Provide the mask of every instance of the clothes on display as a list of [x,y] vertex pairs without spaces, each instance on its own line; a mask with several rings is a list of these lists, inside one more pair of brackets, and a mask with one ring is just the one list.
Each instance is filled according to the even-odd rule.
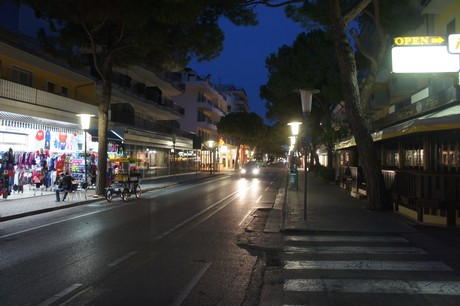
[[[29,185],[29,190],[40,191],[48,190],[51,191],[55,188],[56,180],[60,173],[70,172],[75,180],[81,181],[85,181],[84,157],[84,153],[78,153],[70,154],[66,153],[60,154],[50,154],[49,150],[43,149],[31,152],[15,152],[11,149],[5,152],[0,152],[0,196],[6,198],[12,193],[24,193],[24,186]],[[95,156],[91,160],[88,156],[88,161],[95,161]],[[94,166],[91,162],[87,165],[92,168]]]

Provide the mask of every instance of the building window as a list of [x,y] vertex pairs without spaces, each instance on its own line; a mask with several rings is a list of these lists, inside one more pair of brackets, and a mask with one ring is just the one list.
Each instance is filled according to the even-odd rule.
[[31,87],[32,85],[32,72],[28,71],[22,69],[17,67],[13,67],[12,70],[12,81],[23,85]]
[[389,150],[386,152],[385,161],[385,165],[389,167],[399,167],[399,152],[396,150]]
[[441,143],[440,143],[438,149],[439,147],[439,152],[441,159],[441,166],[443,170],[444,170],[450,171],[457,170],[460,164],[459,157],[460,159],[459,152],[459,143],[458,141],[452,142],[445,141]]
[[447,24],[446,29],[446,36],[451,35],[449,34],[453,34],[457,33],[455,31],[455,19],[452,20],[452,21]]
[[50,82],[47,82],[47,91],[51,93],[55,93],[55,87],[56,87],[54,83]]
[[424,164],[424,150],[422,149],[411,149],[409,150],[405,150],[405,166],[408,167],[418,168],[422,168]]
[[197,102],[207,102],[208,100],[204,94],[204,93],[200,91],[201,92],[198,92]]
[[68,97],[68,88],[63,86],[61,86],[61,95],[65,97]]

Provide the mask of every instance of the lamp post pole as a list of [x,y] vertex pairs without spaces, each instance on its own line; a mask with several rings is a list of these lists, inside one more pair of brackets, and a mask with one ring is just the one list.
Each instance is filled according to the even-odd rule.
[[299,92],[301,96],[302,110],[304,116],[305,126],[305,134],[304,169],[304,215],[303,215],[305,222],[307,219],[307,149],[308,145],[307,140],[307,118],[311,112],[312,102],[312,95],[320,92],[319,90],[313,89],[300,89]]
[[308,148],[307,139],[307,118],[309,113],[307,112],[303,112],[304,116],[305,126],[305,140],[304,159],[304,215],[303,213],[304,220],[307,220],[307,155],[307,146]]
[[214,141],[212,140],[208,140],[208,145],[210,152],[210,175],[214,174],[213,173],[214,164],[213,160],[213,156],[214,154],[213,149]]
[[88,182],[87,167],[87,140],[86,133],[90,126],[90,119],[95,115],[87,114],[77,114],[78,117],[80,117],[82,130],[83,130],[84,142],[84,182],[87,187]]
[[175,148],[176,138],[176,134],[173,134],[172,138],[173,144],[173,161],[172,166],[173,176],[175,180],[176,172],[175,168],[176,164],[176,155]]

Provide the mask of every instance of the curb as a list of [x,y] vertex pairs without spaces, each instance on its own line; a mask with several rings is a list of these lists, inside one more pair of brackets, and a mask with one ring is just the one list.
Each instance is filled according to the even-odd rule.
[[[2,217],[0,217],[0,222],[2,222],[17,219],[24,217],[40,214],[53,211],[74,207],[91,203],[96,202],[101,200],[105,200],[105,197],[99,197],[97,198],[93,198],[65,205],[58,206],[41,209],[20,213],[13,215]],[[206,178],[210,178],[207,176],[205,177],[199,177],[188,180],[179,181],[159,186],[142,189],[142,193],[143,193],[160,189],[164,189],[180,184],[193,181],[200,180]],[[219,176],[217,174],[212,176]]]

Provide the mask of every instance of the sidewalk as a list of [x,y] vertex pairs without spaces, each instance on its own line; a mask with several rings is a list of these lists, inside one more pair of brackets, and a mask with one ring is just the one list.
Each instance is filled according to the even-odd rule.
[[307,231],[354,232],[411,232],[415,231],[413,227],[415,223],[405,218],[398,216],[393,212],[371,211],[365,208],[366,200],[360,200],[351,196],[349,192],[332,183],[326,182],[312,173],[308,173],[307,180],[307,213],[306,220],[304,220],[304,173],[303,169],[299,169],[298,176],[298,189],[289,187],[289,180],[287,179],[286,184],[285,197],[284,201],[276,201],[273,210],[271,211],[264,232],[293,231]]
[[[276,199],[265,226],[265,232],[296,231],[346,231],[369,232],[387,232],[414,231],[412,222],[391,212],[370,211],[364,208],[365,200],[360,200],[353,197],[346,191],[334,184],[327,183],[309,172],[307,179],[307,221],[304,220],[304,172],[300,168],[298,177],[299,181],[298,189],[288,187],[289,181],[286,174],[286,180]],[[25,189],[23,194],[14,193],[5,200],[0,198],[0,222],[35,214],[93,202],[100,201],[102,198],[93,198],[95,190],[88,190],[87,199],[76,197],[69,197],[70,201],[60,202],[55,202],[55,193],[51,191],[43,191],[43,194],[37,192],[34,197],[34,191]],[[141,181],[141,187],[143,192],[164,188],[184,182],[209,177],[210,173],[189,173],[180,175],[163,177]],[[217,175],[226,173],[222,172]]]
[[[55,192],[49,190],[35,191],[25,186],[23,193],[13,193],[6,199],[0,199],[0,222],[40,213],[89,203],[106,199],[103,198],[92,198],[96,190],[88,188],[86,200],[84,197],[84,193],[68,194],[68,200],[59,202],[55,202]],[[141,181],[140,185],[143,192],[169,187],[183,182],[210,177],[210,173],[188,173],[179,175],[162,177]]]

